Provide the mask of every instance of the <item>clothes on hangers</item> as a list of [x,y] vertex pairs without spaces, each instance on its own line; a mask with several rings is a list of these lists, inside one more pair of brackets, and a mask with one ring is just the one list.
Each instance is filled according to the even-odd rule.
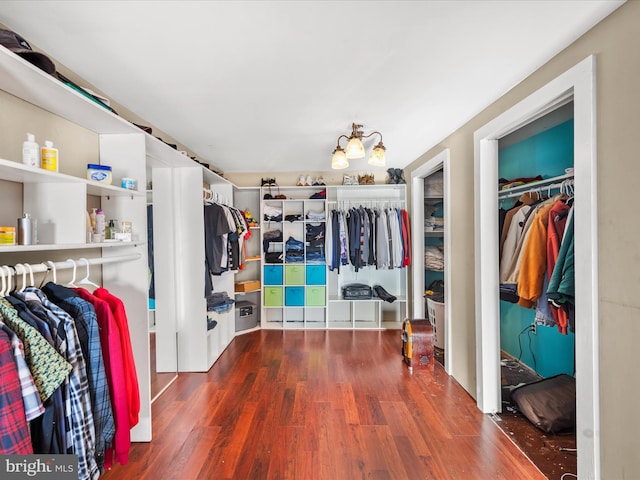
[[329,216],[331,227],[331,234],[326,236],[326,243],[325,250],[332,253],[326,257],[330,270],[340,270],[340,266],[350,264],[356,272],[365,267],[373,266],[379,269],[405,268],[411,264],[410,233],[408,213],[404,209],[390,208],[381,209],[360,206],[343,210],[338,208],[330,211]]
[[[574,298],[573,229],[569,230],[567,218],[572,213],[571,200],[564,192],[538,202],[529,202],[532,195],[524,194],[519,199],[522,204],[515,207],[513,215],[506,214],[503,232],[505,239],[500,260],[500,299],[524,306],[525,308],[536,308],[536,322],[543,325],[556,326],[560,333],[566,334],[568,328],[573,329],[575,318]],[[505,226],[511,216],[510,225]]]
[[[140,406],[139,391],[125,308],[121,300],[103,288],[99,288],[92,294],[83,289],[72,289],[49,282],[42,290],[30,286],[0,299],[0,370],[3,374],[0,389],[7,387],[9,403],[0,405],[2,412],[0,422],[11,421],[12,428],[1,429],[0,454],[19,452],[58,454],[73,454],[78,456],[78,479],[95,480],[105,468],[112,466],[114,450],[116,462],[127,463],[130,444],[130,430],[138,421]],[[8,357],[4,350],[9,344],[15,353]],[[15,378],[19,379],[20,395],[16,397]],[[22,365],[17,354],[24,350]],[[15,419],[17,405],[22,411]]]
[[213,285],[210,276],[218,276],[228,271],[238,271],[245,261],[244,250],[244,241],[249,228],[243,213],[239,209],[225,205],[211,202],[204,205],[205,251],[206,266],[205,279],[205,296],[209,295],[213,289]]

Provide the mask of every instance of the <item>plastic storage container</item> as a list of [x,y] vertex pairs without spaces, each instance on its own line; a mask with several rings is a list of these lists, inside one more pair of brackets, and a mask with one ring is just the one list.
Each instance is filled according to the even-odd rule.
[[428,317],[434,327],[435,339],[434,343],[437,348],[441,349],[445,349],[445,338],[444,303],[434,301],[430,298],[426,298]]
[[122,179],[121,183],[121,187],[125,189],[132,190],[137,190],[137,182],[135,179],[126,177]]
[[88,164],[87,167],[87,179],[93,181],[104,183],[110,185],[112,182],[112,167],[104,165]]
[[15,227],[4,226],[0,226],[0,245],[15,245],[16,231]]

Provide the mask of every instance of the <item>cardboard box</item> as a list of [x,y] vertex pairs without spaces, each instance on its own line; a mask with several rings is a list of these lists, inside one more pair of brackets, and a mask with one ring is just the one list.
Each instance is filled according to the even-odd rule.
[[248,281],[239,282],[235,283],[235,292],[246,292],[258,290],[261,288],[261,284],[259,280],[250,280]]

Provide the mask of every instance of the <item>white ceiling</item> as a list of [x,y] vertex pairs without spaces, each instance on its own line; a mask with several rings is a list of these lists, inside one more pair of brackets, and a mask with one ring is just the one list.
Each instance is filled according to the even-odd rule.
[[[623,3],[617,0],[370,1],[1,1],[0,21],[114,99],[225,172],[326,171],[339,134],[348,134],[352,122],[364,124],[365,133],[376,129],[383,134],[389,166],[404,167],[493,102]],[[364,160],[351,161],[351,170],[370,170]]]

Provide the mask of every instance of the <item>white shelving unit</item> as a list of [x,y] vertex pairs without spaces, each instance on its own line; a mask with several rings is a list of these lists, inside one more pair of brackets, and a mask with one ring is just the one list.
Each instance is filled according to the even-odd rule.
[[[212,330],[207,330],[207,310],[205,294],[205,250],[203,184],[209,184],[212,191],[232,205],[233,197],[233,184],[183,155],[175,152],[175,156],[182,157],[177,165],[162,162],[156,157],[152,165],[154,217],[154,256],[162,261],[156,262],[156,316],[158,349],[177,343],[176,358],[179,372],[207,372],[235,335],[234,320],[234,308],[223,314],[214,314],[216,325]],[[230,297],[234,298],[234,273],[228,272],[214,278],[213,287],[216,292],[226,291]],[[163,332],[161,325],[167,325]]]
[[[326,199],[310,199],[311,196],[325,188],[321,186],[311,187],[262,187],[261,199],[270,191],[272,195],[283,194],[286,199],[262,199],[260,215],[261,227],[261,239],[269,230],[281,230],[283,241],[270,243],[269,252],[283,252],[283,263],[266,263],[265,252],[262,252],[262,327],[280,329],[326,329],[326,309],[327,301],[326,278],[326,266],[324,260],[316,261],[309,258],[310,248],[306,239],[306,225],[324,225],[326,218]],[[286,256],[286,242],[291,238],[303,243],[300,261],[287,261]],[[273,207],[282,210],[282,221],[265,221],[265,207]],[[320,218],[306,219],[310,212],[321,213]]]
[[[141,407],[138,424],[131,430],[132,441],[149,441],[151,437],[151,423],[147,305],[148,301],[146,236],[141,233],[146,230],[146,211],[144,192],[126,190],[89,181],[84,178],[22,166],[18,158],[0,159],[0,180],[22,184],[22,198],[13,199],[38,220],[38,244],[30,246],[12,246],[0,248],[0,264],[13,264],[20,261],[35,263],[47,260],[58,261],[73,252],[89,258],[111,258],[125,256],[134,260],[102,264],[102,285],[123,300],[126,307],[140,390]],[[67,120],[79,128],[93,132],[98,140],[100,162],[111,166],[121,176],[144,179],[146,157],[145,134],[125,120],[102,108],[4,48],[0,47],[0,90],[31,104],[39,110]],[[92,203],[98,202],[108,218],[131,221],[134,229],[134,242],[86,244],[86,214],[90,198]]]
[[[367,329],[377,329],[381,328],[400,329],[403,321],[408,315],[407,282],[407,268],[377,269],[372,266],[365,267],[356,272],[351,265],[341,266],[339,274],[336,270],[327,272],[328,302],[328,328]],[[406,208],[406,185],[384,184],[386,185],[356,186],[327,186],[327,211],[337,208],[343,209],[360,205],[373,208]],[[397,298],[392,304],[376,298],[369,300],[346,300],[342,298],[342,287],[352,283],[363,283],[371,286],[380,285]]]
[[245,238],[246,260],[244,269],[239,271],[235,277],[235,282],[255,281],[259,281],[259,286],[252,290],[240,292],[236,290],[235,295],[236,302],[235,306],[237,312],[239,306],[246,307],[251,306],[253,313],[251,319],[257,322],[257,327],[247,327],[236,324],[236,332],[248,332],[260,326],[261,298],[262,285],[261,264],[261,237],[260,202],[261,198],[260,193],[260,187],[234,187],[234,205],[242,211],[249,210],[253,216],[257,225],[251,227],[251,236],[247,241]]
[[[263,251],[262,272],[263,276],[262,315],[262,327],[276,329],[296,328],[301,329],[346,329],[386,328],[399,329],[407,315],[407,269],[378,270],[374,267],[366,267],[356,273],[351,265],[341,267],[340,274],[327,270],[326,261],[315,263],[307,261],[306,223],[318,223],[306,218],[307,213],[312,210],[325,212],[324,224],[330,218],[326,215],[331,209],[357,205],[406,208],[406,185],[375,185],[362,186],[280,187],[277,192],[286,195],[286,199],[263,199],[260,216],[262,224],[262,238],[268,230],[281,230],[283,235],[282,242],[271,242],[269,251],[286,251],[286,243],[290,236],[305,243],[305,262],[286,262],[286,253],[283,264],[265,263]],[[341,293],[343,286],[350,283],[365,283],[371,285],[380,285],[398,298],[392,304],[376,298],[368,301],[343,299]],[[264,220],[265,205],[282,209],[282,222]],[[287,298],[288,289],[304,292],[304,299]],[[311,195],[326,188],[328,199],[309,199]],[[287,215],[303,215],[304,220],[287,221]],[[262,195],[269,192],[269,188],[262,188]],[[308,289],[314,290],[310,301]],[[275,195],[273,186],[270,192]]]

